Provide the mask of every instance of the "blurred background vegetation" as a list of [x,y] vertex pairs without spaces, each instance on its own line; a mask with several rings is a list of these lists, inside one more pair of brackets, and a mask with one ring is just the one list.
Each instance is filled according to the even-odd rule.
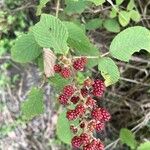
[[[10,59],[11,48],[14,43],[14,40],[23,33],[29,30],[30,27],[38,21],[41,11],[55,15],[58,1],[54,0],[49,1],[25,0],[0,0],[0,128],[0,149],[5,150],[21,150],[25,149],[44,150],[67,150],[71,149],[69,145],[64,145],[57,137],[55,133],[55,129],[57,118],[56,106],[53,97],[53,88],[46,85],[44,87],[47,92],[45,97],[46,111],[44,115],[26,124],[21,122],[18,117],[20,112],[20,104],[26,96],[30,87],[34,84],[39,85],[41,73],[37,69],[36,64],[21,65],[14,62]],[[129,128],[135,135],[136,139],[139,144],[150,140],[150,55],[145,51],[141,51],[140,53],[136,53],[129,63],[125,63],[116,61],[120,68],[121,76],[120,82],[108,88],[104,98],[104,105],[108,108],[112,115],[112,119],[105,131],[97,136],[103,138],[106,144],[106,149],[111,150],[130,150],[132,146],[125,145],[118,141],[121,128]],[[116,34],[128,27],[138,25],[150,28],[150,0],[124,0],[113,1],[113,6],[109,1],[100,6],[96,6],[90,3],[86,3],[81,0],[77,2],[70,0],[61,0],[59,8],[59,18],[62,20],[69,20],[77,24],[85,31],[92,41],[101,51],[101,53],[108,53],[110,43]],[[150,150],[149,148],[142,150]]]

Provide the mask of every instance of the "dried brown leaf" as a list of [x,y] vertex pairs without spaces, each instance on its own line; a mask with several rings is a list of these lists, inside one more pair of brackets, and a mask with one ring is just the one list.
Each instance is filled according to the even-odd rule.
[[53,68],[54,68],[55,63],[56,59],[57,58],[53,52],[53,51],[48,48],[43,48],[44,56],[43,54],[44,60],[44,72],[47,78],[55,75],[53,74],[55,73]]

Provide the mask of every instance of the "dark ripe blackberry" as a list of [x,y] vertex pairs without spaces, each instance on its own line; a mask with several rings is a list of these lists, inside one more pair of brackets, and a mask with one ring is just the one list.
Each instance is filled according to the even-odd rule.
[[62,69],[61,66],[62,65],[56,64],[54,66],[54,70],[56,73],[60,73]]
[[83,121],[80,125],[80,129],[81,127],[82,129],[85,128],[85,123]]
[[70,101],[74,104],[77,104],[80,99],[80,97],[78,96],[75,96],[71,97]]
[[82,96],[85,97],[88,95],[88,90],[86,88],[82,88],[81,91],[80,91]]

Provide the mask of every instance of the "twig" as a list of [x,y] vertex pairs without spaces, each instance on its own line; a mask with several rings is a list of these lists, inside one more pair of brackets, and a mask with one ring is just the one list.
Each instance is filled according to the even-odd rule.
[[141,82],[138,82],[138,81],[126,78],[120,77],[121,80],[133,83],[138,84],[145,86],[150,87],[150,84],[146,84]]
[[56,17],[58,17],[60,4],[60,0],[57,0],[56,7]]
[[0,58],[0,60],[11,59],[11,57],[9,56],[4,56]]
[[150,61],[137,57],[131,57],[131,60],[134,61],[143,63],[147,63],[150,64]]
[[12,10],[8,9],[6,10],[10,13],[14,13],[25,9],[31,8],[35,8],[36,6],[30,3],[27,3],[27,4]]

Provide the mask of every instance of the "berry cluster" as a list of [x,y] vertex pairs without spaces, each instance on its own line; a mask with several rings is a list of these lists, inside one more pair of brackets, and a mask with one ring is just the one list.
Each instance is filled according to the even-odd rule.
[[[60,73],[61,76],[65,78],[69,78],[72,73],[72,77],[74,82],[72,84],[64,86],[63,90],[59,96],[59,101],[61,104],[66,106],[67,110],[66,114],[66,118],[70,121],[74,120],[78,120],[79,122],[78,126],[72,125],[71,124],[70,129],[74,135],[74,136],[71,143],[74,148],[81,148],[84,150],[104,150],[104,146],[100,139],[96,139],[93,134],[93,132],[99,132],[105,129],[105,123],[109,121],[111,117],[108,111],[104,108],[98,107],[96,98],[97,99],[101,98],[105,90],[105,86],[103,81],[99,79],[94,80],[88,77],[85,80],[82,85],[75,81],[77,71],[83,71],[87,62],[87,58],[82,57],[73,61],[69,66],[70,67],[64,67],[64,69],[61,65],[57,64],[53,67],[56,73]],[[74,109],[70,109],[68,105],[71,105],[74,104]]]

